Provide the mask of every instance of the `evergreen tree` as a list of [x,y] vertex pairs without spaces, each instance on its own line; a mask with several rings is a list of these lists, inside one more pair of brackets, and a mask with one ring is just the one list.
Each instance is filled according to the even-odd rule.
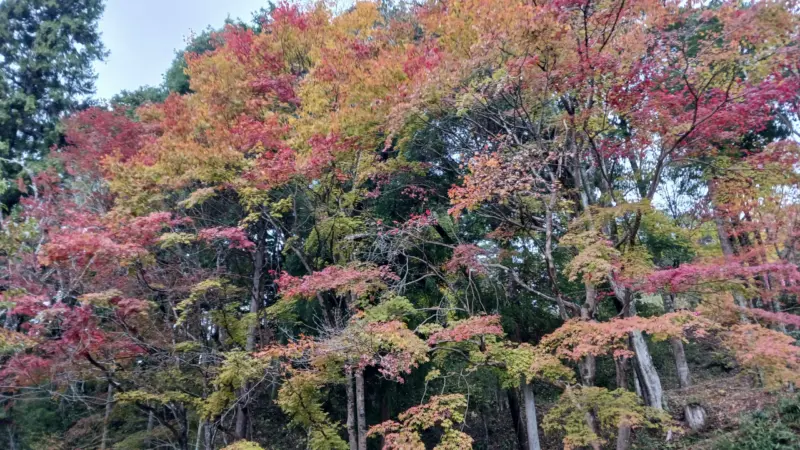
[[15,203],[20,193],[10,187],[9,181],[19,175],[26,161],[38,160],[53,145],[58,143],[60,135],[59,122],[64,115],[79,109],[88,96],[94,92],[93,62],[104,58],[106,54],[97,27],[104,8],[102,0],[7,0],[0,4],[0,124],[0,153],[6,190],[0,198],[5,206]]

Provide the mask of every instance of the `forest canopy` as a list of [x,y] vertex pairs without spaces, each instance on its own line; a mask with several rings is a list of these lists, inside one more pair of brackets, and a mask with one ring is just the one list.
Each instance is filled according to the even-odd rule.
[[[170,86],[121,93],[116,103],[74,109],[29,148],[53,145],[44,163],[12,173],[21,199],[7,204],[0,233],[0,384],[0,432],[10,449],[415,449],[800,448],[800,346],[800,252],[798,109],[800,89],[800,8],[795,0],[685,2],[669,0],[433,0],[414,4],[365,1],[343,9],[320,3],[280,3],[263,10],[253,24],[235,23],[202,35],[170,70]],[[103,53],[99,42],[79,57]],[[737,418],[758,408],[761,416]],[[76,92],[91,87],[76,80]]]

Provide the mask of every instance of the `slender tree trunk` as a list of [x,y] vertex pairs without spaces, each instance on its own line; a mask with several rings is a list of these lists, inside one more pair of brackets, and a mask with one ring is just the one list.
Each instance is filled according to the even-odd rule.
[[528,450],[541,450],[539,437],[537,417],[534,394],[532,385],[527,382],[523,375],[521,382],[521,387],[523,392],[525,408],[526,422],[526,428],[528,440]]
[[346,382],[347,410],[347,427],[350,450],[358,450],[358,434],[356,429],[355,408],[355,397],[353,383],[353,371],[349,367],[346,371]]
[[16,444],[14,428],[13,424],[9,423],[7,426],[9,450],[17,450],[17,446]]
[[525,450],[525,436],[520,414],[520,407],[517,393],[515,389],[512,388],[507,390],[507,395],[512,422],[513,427],[517,438],[517,446],[519,450]]
[[151,437],[154,424],[155,416],[154,418],[154,413],[151,409],[148,413],[148,418],[147,425],[146,429],[147,433],[144,440],[144,448],[151,448]]
[[627,359],[620,357],[618,358],[614,358],[615,363],[616,383],[617,388],[622,389],[628,389],[627,368]]
[[596,357],[593,355],[587,355],[580,361],[580,372],[582,384],[586,386],[592,386],[595,384],[596,368]]
[[[671,337],[670,342],[675,362],[679,381],[679,387],[684,388],[690,386],[691,383],[689,367],[686,358],[685,351],[682,338],[677,337]],[[662,294],[662,298],[666,312],[669,313],[674,312],[674,296],[671,294]]]
[[367,450],[367,433],[368,431],[366,422],[365,403],[365,390],[364,385],[363,370],[357,370],[355,373],[356,397],[356,405],[358,429],[358,450]]
[[101,441],[100,450],[106,450],[107,446],[108,433],[108,429],[110,417],[112,411],[113,403],[113,383],[109,382],[107,388],[107,398],[105,408]]
[[652,407],[659,409],[663,409],[663,391],[659,376],[654,365],[648,348],[642,332],[637,330],[629,333],[630,343],[635,353],[633,360],[634,368],[642,393],[642,397],[646,405]]
[[[722,218],[715,215],[714,220],[723,255],[727,258],[735,256],[736,252],[731,241]],[[744,308],[748,308],[748,303],[743,294],[734,288],[733,293],[734,300],[738,307]],[[743,314],[742,316],[742,320],[747,321]]]
[[204,432],[204,450],[213,450],[213,445],[211,423],[207,420],[203,430]]
[[[390,414],[389,399],[392,398],[395,392],[393,383],[380,391],[384,394],[381,396],[380,409],[380,424],[391,419]],[[384,448],[385,444],[385,438],[382,434],[379,438],[379,448]]]
[[[265,233],[263,225],[256,228],[257,237],[256,235],[257,248],[253,256],[253,268],[251,285],[250,306],[251,321],[248,325],[246,337],[245,348],[247,352],[255,351],[257,331],[259,327],[259,321],[258,316],[262,299],[263,263],[264,263],[266,240],[262,234]],[[235,438],[238,440],[246,439],[249,419],[246,400],[241,400],[237,406],[236,412],[235,433]],[[245,396],[249,395],[250,386],[247,382],[240,390],[240,398],[244,399]]]
[[183,406],[177,406],[173,411],[173,415],[179,424],[178,448],[181,450],[189,450],[189,436],[188,419],[187,415],[186,410]]
[[490,443],[489,427],[487,417],[489,414],[488,408],[482,405],[481,410],[481,417],[483,428],[483,434],[484,448],[490,448]]
[[265,236],[261,236],[265,232],[263,227],[258,227],[256,232],[258,233],[257,240],[257,247],[253,257],[253,268],[251,285],[250,314],[254,315],[252,322],[248,326],[245,349],[246,351],[251,352],[255,350],[256,337],[256,333],[259,327],[258,316],[262,300],[262,289],[264,273],[263,267],[265,258],[266,242]]
[[[631,425],[627,421],[623,421],[618,426],[618,433],[616,446],[617,450],[628,450],[630,446]],[[615,358],[616,382],[618,389],[628,389],[627,376],[627,368],[626,359],[622,358]]]
[[195,450],[200,450],[200,448],[201,438],[203,434],[204,422],[202,421],[198,421],[198,427],[195,445]]
[[[596,370],[596,357],[593,355],[586,355],[581,361],[579,366],[582,384],[586,386],[592,386],[595,384]],[[585,286],[585,300],[584,304],[581,308],[581,319],[588,321],[594,320],[594,316],[596,307],[596,287],[588,282]]]

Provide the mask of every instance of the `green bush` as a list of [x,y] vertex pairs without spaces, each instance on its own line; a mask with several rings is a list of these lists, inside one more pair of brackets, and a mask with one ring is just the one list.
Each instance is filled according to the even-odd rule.
[[[754,414],[742,422],[741,428],[735,437],[726,439],[716,445],[715,450],[797,450],[800,446],[800,439],[795,431],[779,417],[761,411]],[[794,405],[797,406],[797,400]]]

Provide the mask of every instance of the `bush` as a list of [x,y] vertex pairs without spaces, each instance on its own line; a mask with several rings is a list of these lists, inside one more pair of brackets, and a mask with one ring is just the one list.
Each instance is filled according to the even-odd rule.
[[715,450],[795,450],[800,448],[800,440],[795,431],[780,418],[759,411],[743,421],[739,433],[733,438],[728,438],[716,445]]

